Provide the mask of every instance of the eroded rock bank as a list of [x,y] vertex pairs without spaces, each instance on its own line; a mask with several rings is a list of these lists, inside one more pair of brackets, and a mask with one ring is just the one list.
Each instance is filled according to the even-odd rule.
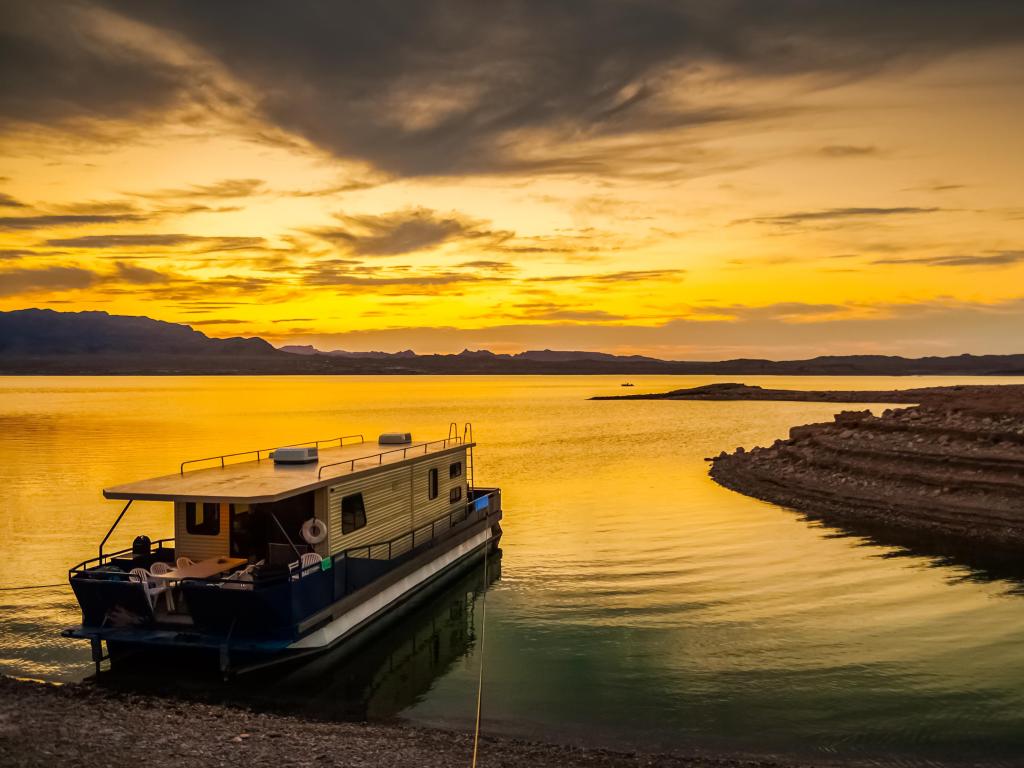
[[908,530],[924,531],[1015,550],[1024,546],[1024,397],[1017,386],[931,397],[921,406],[886,410],[878,417],[867,411],[843,411],[831,422],[793,427],[787,439],[748,451],[724,452],[712,460],[710,475],[721,484],[742,493],[836,521],[871,522]]

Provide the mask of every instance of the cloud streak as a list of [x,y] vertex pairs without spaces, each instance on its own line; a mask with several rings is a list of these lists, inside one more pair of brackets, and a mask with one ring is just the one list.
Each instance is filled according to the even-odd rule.
[[360,256],[392,256],[434,249],[446,243],[458,240],[486,240],[500,242],[512,236],[512,232],[498,232],[486,229],[484,224],[454,213],[442,214],[423,208],[415,208],[378,215],[351,215],[339,214],[337,218],[343,226],[311,229],[310,234],[340,246],[352,254]]
[[819,222],[826,222],[887,217],[910,216],[935,213],[945,209],[937,207],[924,207],[901,206],[897,207],[851,207],[835,208],[812,211],[801,211],[776,215],[738,219],[732,224],[760,224],[790,226]]

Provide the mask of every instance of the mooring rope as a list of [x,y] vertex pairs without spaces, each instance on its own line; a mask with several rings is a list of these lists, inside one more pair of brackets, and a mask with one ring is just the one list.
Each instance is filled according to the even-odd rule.
[[478,686],[472,759],[471,768],[476,768],[477,763],[481,718],[484,665],[484,653],[486,618],[486,597],[487,593],[488,557],[491,542],[489,538],[485,546],[483,562],[483,591],[481,597],[481,619],[479,652],[480,656],[478,678]]
[[67,582],[60,582],[62,583],[37,585],[31,585],[8,587],[0,587],[0,591],[12,591],[38,589],[66,586]]

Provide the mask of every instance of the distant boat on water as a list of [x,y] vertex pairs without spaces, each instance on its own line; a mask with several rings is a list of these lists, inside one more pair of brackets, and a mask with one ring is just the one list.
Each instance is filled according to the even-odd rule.
[[626,382],[619,385],[622,387],[632,387],[635,385],[634,384],[630,382]]

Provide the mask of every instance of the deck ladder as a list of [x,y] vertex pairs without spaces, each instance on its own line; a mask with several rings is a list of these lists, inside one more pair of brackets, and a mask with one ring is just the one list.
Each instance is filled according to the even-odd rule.
[[475,489],[475,479],[473,465],[473,434],[472,425],[469,421],[464,424],[463,443],[469,446],[467,454],[467,476],[469,483],[469,490],[471,497]]

